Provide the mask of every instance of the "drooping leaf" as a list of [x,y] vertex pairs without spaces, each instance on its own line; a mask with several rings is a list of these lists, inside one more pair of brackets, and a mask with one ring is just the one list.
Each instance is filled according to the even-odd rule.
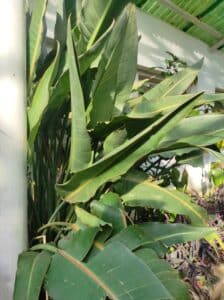
[[[151,237],[149,232],[148,235],[144,230],[137,225],[132,225],[127,227],[115,235],[106,242],[108,243],[112,243],[110,242],[118,241],[122,243],[131,250],[135,250],[143,246],[152,244],[152,246],[155,242],[152,236]],[[162,248],[159,250],[167,250],[161,245]]]
[[68,23],[67,41],[68,57],[68,63],[70,83],[71,97],[72,122],[71,137],[70,162],[70,166],[71,172],[76,172],[88,166],[90,162],[91,158],[91,148],[90,139],[87,130],[86,126],[85,113],[84,99],[81,85],[79,77],[77,65],[72,37],[70,20]]
[[[187,95],[180,95],[160,97],[153,99],[155,100],[146,101],[142,101],[141,105],[134,108],[128,115],[129,118],[141,119],[148,118],[152,118],[158,115],[163,115],[176,108],[180,105],[180,103],[184,104],[189,98],[190,94],[185,94]],[[128,105],[132,105],[130,100]]]
[[163,284],[174,298],[175,299],[190,299],[189,293],[187,288],[182,281],[178,279],[178,275],[170,266],[167,262],[163,260],[158,258],[153,250],[149,249],[143,249],[145,248],[138,250],[134,253],[145,262],[151,270],[156,276]]
[[134,255],[130,250],[120,243],[114,242],[107,246],[97,255],[90,259],[89,263],[82,263],[70,255],[64,250],[58,250],[58,254],[54,255],[51,266],[48,273],[47,280],[47,289],[50,297],[56,300],[63,300],[65,294],[67,300],[75,298],[85,300],[91,299],[95,300],[103,299],[106,295],[113,300],[117,300],[164,299],[174,299],[161,282],[141,259]]
[[146,247],[152,248],[164,253],[168,251],[167,246],[197,240],[203,238],[208,237],[215,232],[214,228],[206,227],[201,227],[183,224],[178,223],[176,224],[167,224],[156,222],[147,222],[141,224],[129,226],[111,238],[108,242],[118,241],[122,243],[127,247],[132,250],[137,249],[141,247]]
[[141,99],[141,100],[134,108],[132,113],[133,115],[137,115],[140,113],[144,112],[144,109],[148,102],[163,98],[166,96],[172,96],[179,95],[185,92],[188,87],[193,83],[198,74],[203,62],[203,59],[196,64],[192,67],[186,68],[183,71],[179,72],[172,76],[167,78],[147,92],[144,95]]
[[204,226],[207,225],[208,218],[205,210],[200,207],[194,203],[190,197],[183,193],[173,189],[164,188],[155,183],[151,182],[148,178],[146,174],[142,172],[131,172],[126,174],[115,186],[115,190],[119,193],[124,201],[124,204],[128,206],[134,207],[138,206],[143,207],[149,207],[187,216],[191,221],[192,224],[200,226]]
[[29,132],[29,145],[31,148],[33,144],[39,128],[44,113],[47,108],[50,98],[51,92],[50,94],[50,89],[55,77],[57,70],[59,59],[59,54],[60,50],[58,45],[56,54],[55,58],[51,64],[45,72],[40,80],[33,96],[32,102],[31,105],[28,110]]
[[51,254],[45,250],[40,253],[34,252],[28,252],[22,253],[19,257],[14,291],[14,295],[13,300],[19,300],[23,299],[26,300],[38,300],[42,285],[43,285],[44,279],[50,263],[51,261]]
[[206,104],[212,104],[214,102],[223,102],[224,100],[224,93],[217,93],[215,94],[203,94],[201,97],[201,101],[199,101],[200,106],[201,105]]
[[146,222],[138,225],[142,229],[148,234],[153,237],[154,241],[159,241],[169,246],[175,244],[180,243],[184,243],[186,242],[200,239],[210,235],[215,232],[215,229],[211,227],[201,227],[184,224],[176,223],[178,224],[167,224],[156,222]]
[[32,15],[31,22],[29,28],[29,35],[28,40],[29,38],[28,51],[28,57],[29,57],[28,61],[29,79],[30,84],[35,74],[36,65],[41,53],[41,48],[43,36],[44,26],[43,20],[45,13],[47,5],[48,0],[37,0],[39,1],[34,1],[34,5]]
[[[169,114],[148,127],[139,134],[122,145],[91,167],[78,173],[73,175],[71,179],[66,183],[62,185],[58,185],[57,188],[58,192],[63,196],[66,201],[71,202],[87,202],[96,192],[101,185],[109,181],[114,181],[127,172],[137,161],[157,148],[160,141],[179,121],[191,111],[198,97],[197,95],[190,99],[188,103],[181,107],[180,107],[178,111]],[[150,133],[155,131],[157,132],[150,136]]]
[[97,233],[98,233],[99,229],[100,228],[94,227],[89,227],[83,230],[81,229],[76,232],[72,231],[65,237],[59,241],[59,247],[62,249],[66,249],[66,252],[77,259],[81,261],[85,258],[92,246]]
[[224,116],[221,114],[206,114],[187,118],[178,123],[176,127],[165,137],[161,143],[161,147],[162,147],[175,142],[183,143],[187,143],[193,145],[198,145],[200,146],[212,144],[224,138],[224,130],[223,126],[224,122]]

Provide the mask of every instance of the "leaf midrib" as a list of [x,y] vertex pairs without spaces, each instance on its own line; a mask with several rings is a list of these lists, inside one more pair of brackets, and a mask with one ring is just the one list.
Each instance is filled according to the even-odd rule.
[[84,264],[70,255],[66,252],[64,250],[58,249],[58,253],[67,260],[74,265],[80,270],[84,273],[90,278],[99,286],[106,292],[107,296],[108,296],[113,300],[119,300],[115,294],[113,292],[101,279]]

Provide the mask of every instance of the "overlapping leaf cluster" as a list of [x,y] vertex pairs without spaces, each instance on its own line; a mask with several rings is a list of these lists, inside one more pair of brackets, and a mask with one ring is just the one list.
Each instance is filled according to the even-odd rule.
[[[209,226],[206,212],[194,203],[190,197],[179,191],[163,187],[149,179],[138,167],[147,156],[181,156],[188,153],[189,158],[197,152],[207,151],[223,160],[220,153],[210,146],[224,138],[223,114],[195,115],[191,113],[202,105],[224,100],[224,95],[184,94],[197,76],[202,62],[183,70],[136,98],[133,87],[136,76],[138,38],[134,5],[130,1],[110,0],[72,0],[59,1],[55,31],[54,49],[48,53],[45,44],[43,19],[47,5],[46,0],[37,0],[31,16],[28,50],[28,115],[29,133],[28,137],[30,214],[33,218],[30,222],[31,234],[38,226],[47,240],[21,255],[19,259],[14,299],[37,300],[43,287],[53,300],[76,299],[139,299],[190,299],[187,290],[176,274],[159,256],[165,253],[172,244],[204,238],[212,242],[219,237]],[[153,208],[180,215],[184,215],[189,224],[166,224],[149,222],[134,224],[131,213],[138,207]]]

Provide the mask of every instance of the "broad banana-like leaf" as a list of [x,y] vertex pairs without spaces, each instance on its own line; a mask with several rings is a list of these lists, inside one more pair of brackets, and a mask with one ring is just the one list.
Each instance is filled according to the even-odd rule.
[[174,142],[191,144],[192,145],[200,145],[198,146],[208,145],[212,144],[220,140],[224,139],[224,126],[223,128],[224,120],[224,114],[204,114],[202,115],[187,118],[178,123],[176,127],[165,137],[161,143],[161,147],[166,147],[166,146],[174,143]]
[[83,40],[86,45],[87,50],[89,50],[97,39],[106,31],[111,24],[114,19],[119,15],[124,7],[131,0],[123,0],[125,1],[115,0],[102,1],[100,0],[93,0],[89,1],[85,1],[85,5],[83,5],[81,12],[79,23],[79,27],[81,31]]
[[28,55],[29,59],[28,60],[29,80],[29,84],[31,84],[31,82],[35,74],[36,66],[38,60],[40,56],[42,43],[44,27],[44,25],[43,21],[47,5],[48,0],[37,0],[39,1],[34,1],[34,7],[33,9],[31,21],[29,29],[29,33],[28,40],[29,38],[28,47]]
[[[124,10],[122,14],[118,19],[102,54],[101,60],[99,64],[98,70],[92,92],[92,108],[90,115],[91,125],[94,126],[99,122],[107,121],[111,120],[114,110],[115,101],[120,102],[130,94],[136,71],[137,59],[137,35],[135,10],[134,5],[128,5]],[[120,39],[121,36],[125,38]]]
[[[180,103],[184,104],[189,99],[190,93],[185,95],[166,96],[161,98],[157,98],[153,100],[147,101],[142,101],[141,105],[140,106],[136,106],[127,116],[130,118],[139,119],[152,118],[158,115],[163,115],[171,111],[176,108],[180,105]],[[132,106],[131,101],[129,101],[129,105]]]
[[146,103],[150,101],[154,101],[156,99],[160,99],[166,96],[172,96],[179,95],[185,92],[188,87],[193,83],[199,72],[203,62],[203,60],[202,60],[198,62],[198,63],[191,67],[187,68],[180,72],[164,80],[153,88],[144,94],[144,95],[141,99],[141,100],[133,109],[132,113],[133,115],[137,115],[143,113],[144,113],[144,109],[147,104]]
[[142,172],[129,172],[115,185],[115,189],[121,196],[123,200],[125,205],[133,207],[149,207],[167,211],[172,213],[184,215],[188,217],[193,225],[202,226],[206,226],[207,224],[208,218],[205,210],[194,203],[191,198],[187,195],[176,190],[172,189],[164,188],[155,183],[151,182],[148,178],[147,175]]
[[95,227],[90,227],[83,230],[78,230],[77,232],[71,231],[67,236],[60,240],[58,244],[60,249],[66,249],[67,253],[73,256],[77,259],[81,261],[85,259],[86,256],[90,250],[92,246],[96,236],[99,230],[99,228]]
[[[98,173],[99,172],[106,168],[107,166],[112,164],[118,156],[122,155],[122,152],[124,155],[124,151],[128,150],[135,145],[140,142],[141,138],[142,139],[151,133],[160,124],[168,122],[169,119],[173,113],[186,104],[190,102],[195,100],[196,104],[198,100],[201,93],[198,94],[188,95],[187,101],[186,98],[184,103],[179,103],[179,105],[177,109],[176,106],[173,110],[168,113],[163,117],[155,122],[151,124],[141,132],[137,134],[132,138],[131,138],[127,141],[115,149],[102,159],[97,162],[91,169],[94,169],[94,172]],[[194,105],[193,103],[191,107],[192,108],[188,108],[190,112]],[[121,118],[121,122],[125,122],[125,119]],[[180,119],[180,115],[178,115],[177,119]],[[118,125],[119,123],[119,117],[118,119]],[[179,121],[176,121],[176,125]],[[117,145],[120,143],[116,143]]]
[[197,95],[190,99],[188,103],[181,107],[180,107],[178,111],[169,114],[148,127],[142,132],[119,147],[112,152],[106,157],[89,168],[73,175],[69,181],[57,187],[59,194],[63,196],[65,201],[74,203],[77,202],[87,202],[96,192],[100,186],[109,181],[114,181],[127,172],[137,161],[156,149],[162,138],[164,138],[168,132],[174,128],[179,121],[189,114],[196,102],[199,95]]
[[172,245],[179,243],[184,243],[186,242],[200,239],[215,233],[215,229],[210,227],[201,227],[184,224],[168,224],[156,222],[147,222],[139,225],[139,227],[145,231],[148,234],[153,237],[154,241],[159,241],[169,246]]
[[59,60],[59,56],[60,50],[58,44],[56,55],[53,61],[46,71],[45,72],[39,82],[34,94],[30,108],[28,110],[29,132],[29,145],[31,148],[33,144],[39,128],[44,113],[47,108],[48,104],[50,100],[50,89],[55,77],[57,71]]
[[189,293],[187,288],[181,280],[178,280],[178,273],[170,267],[170,265],[165,261],[161,259],[159,259],[155,252],[151,249],[147,249],[143,248],[144,249],[137,250],[135,253],[138,257],[144,261],[155,275],[163,284],[174,298],[175,299],[190,299]]
[[224,100],[224,93],[219,93],[215,94],[203,94],[201,97],[201,101],[199,101],[199,105],[208,104],[210,104],[214,102],[223,102]]
[[75,257],[67,252],[66,249],[59,249],[57,254],[53,256],[51,265],[47,275],[47,289],[49,296],[55,300],[64,300],[65,294],[67,300],[79,299],[86,300],[92,299],[95,300],[103,299],[107,296],[112,300],[122,300],[167,299],[175,299],[169,292],[144,261],[133,253],[126,247],[122,244],[118,242],[113,242],[107,246],[95,256],[91,258],[87,263],[81,262]]
[[205,227],[201,227],[183,224],[178,223],[176,224],[167,224],[156,222],[148,222],[137,225],[131,225],[124,229],[116,235],[111,238],[107,243],[118,241],[122,243],[127,247],[132,250],[138,249],[138,248],[146,246],[154,249],[156,245],[160,251],[168,252],[168,248],[161,248],[162,245],[169,246],[176,244],[181,243],[197,240],[209,236],[215,232],[215,228]]
[[[143,101],[144,95],[127,101],[127,105],[129,109],[135,108],[128,113],[128,117],[133,118],[139,119],[150,118],[155,116],[159,114],[163,114],[176,107],[179,106],[179,102],[185,101],[188,95],[183,95],[179,94],[181,95],[169,96],[163,96],[160,98],[150,99],[150,101]],[[198,101],[198,105],[200,106],[206,104],[211,104],[215,102],[220,102],[224,101],[224,95],[222,94],[204,94],[200,96],[200,100]],[[136,104],[140,104],[139,106]]]
[[51,261],[51,255],[48,251],[44,251],[40,253],[34,252],[27,252],[23,253],[19,256],[15,287],[14,290],[14,295],[13,300],[19,300],[23,299],[26,300],[38,300],[42,285],[43,285],[44,279],[50,263]]
[[137,63],[138,43],[138,32],[137,28],[135,11],[135,7],[133,4],[130,9],[129,18],[126,30],[119,42],[123,44],[122,47],[122,51],[119,65],[117,70],[116,91],[116,97],[115,102],[118,109],[122,111],[124,107],[125,102],[129,97],[131,93],[133,84],[136,76]]
[[85,111],[84,100],[83,93],[79,77],[72,36],[70,19],[68,25],[67,40],[68,60],[69,76],[70,80],[71,100],[72,121],[71,130],[71,138],[70,161],[70,168],[71,172],[76,172],[87,167],[91,160],[91,149],[90,138],[86,128]]

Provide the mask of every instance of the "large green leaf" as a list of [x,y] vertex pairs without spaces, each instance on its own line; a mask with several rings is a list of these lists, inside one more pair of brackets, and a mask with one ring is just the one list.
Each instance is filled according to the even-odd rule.
[[215,229],[211,227],[203,227],[193,226],[185,224],[167,224],[156,222],[147,222],[139,225],[140,228],[142,229],[148,234],[153,237],[154,241],[159,241],[169,246],[175,244],[180,243],[184,243],[189,241],[196,240],[203,238],[210,235],[215,232]]
[[[135,15],[135,10],[133,5],[128,5],[116,23],[105,48],[102,54],[102,57],[98,69],[92,93],[92,109],[90,115],[91,123],[94,127],[98,122],[109,121],[112,117],[114,111],[114,107],[116,99],[121,102],[130,94],[136,71],[137,59],[137,33]],[[121,36],[125,38],[120,39]]]
[[174,298],[175,299],[190,299],[190,297],[187,288],[181,280],[178,280],[178,276],[177,272],[174,271],[167,262],[163,260],[158,258],[154,251],[150,249],[143,249],[145,248],[138,250],[134,253],[145,262],[151,270],[156,276],[163,284]]
[[[171,111],[181,105],[180,104],[180,103],[184,104],[188,100],[190,95],[186,94],[187,95],[180,95],[159,97],[149,101],[142,101],[141,105],[140,106],[136,106],[128,115],[129,118],[141,119],[148,118],[152,118],[158,115],[163,115]],[[129,105],[132,106],[131,101],[129,101]]]
[[38,60],[40,56],[42,43],[44,26],[43,21],[47,5],[48,0],[37,0],[39,1],[34,1],[34,5],[32,15],[31,22],[29,28],[29,34],[28,55],[29,59],[28,62],[29,78],[29,82],[30,84],[35,74],[36,65]]
[[[191,67],[187,68],[180,72],[164,80],[159,84],[158,84],[150,90],[143,95],[139,103],[137,103],[132,112],[133,116],[139,115],[147,113],[151,112],[148,110],[144,112],[144,111],[148,106],[148,102],[163,98],[166,96],[172,96],[179,95],[185,92],[187,88],[191,85],[197,76],[201,67],[203,60],[201,60],[195,65]],[[150,109],[151,105],[149,105]]]
[[14,295],[13,300],[38,300],[42,285],[48,268],[51,260],[51,253],[44,251],[40,253],[32,252],[27,252],[23,253],[19,256],[15,287],[14,290]]
[[83,93],[79,77],[76,60],[72,36],[70,20],[69,19],[68,26],[67,38],[68,60],[68,64],[70,81],[71,101],[72,120],[71,139],[70,162],[70,168],[72,172],[78,171],[88,166],[91,160],[91,148],[90,139],[86,128],[85,111],[84,100]]
[[224,139],[224,130],[223,126],[224,122],[224,118],[223,114],[206,114],[187,118],[178,123],[176,127],[164,138],[161,144],[161,148],[175,142],[184,143],[188,143],[192,145],[198,145],[200,146],[212,144],[220,140]]
[[212,104],[214,102],[223,102],[224,100],[224,93],[218,93],[216,94],[203,94],[201,97],[201,101],[198,103],[202,105],[205,104]]
[[82,75],[101,54],[105,46],[113,28],[114,24],[112,22],[112,24],[107,30],[93,45],[93,46],[81,55],[79,56],[80,74]]
[[168,248],[162,248],[158,245],[162,245],[169,246],[175,244],[187,242],[200,239],[209,236],[215,232],[214,228],[206,227],[201,227],[183,224],[167,224],[155,222],[147,222],[137,225],[129,226],[113,237],[107,242],[110,243],[114,241],[118,241],[122,243],[127,247],[132,250],[145,246],[152,248],[155,248],[156,245],[158,250],[166,250],[163,252],[168,252]]
[[29,132],[29,143],[30,147],[31,147],[34,141],[38,131],[44,113],[47,108],[48,104],[50,100],[50,96],[51,94],[50,89],[53,82],[56,74],[59,61],[59,56],[60,50],[58,44],[56,55],[53,61],[49,67],[47,69],[40,80],[34,93],[31,105],[28,110]]
[[106,1],[96,0],[89,1],[85,1],[85,5],[83,5],[81,12],[79,23],[80,30],[81,30],[83,42],[86,44],[87,51],[94,43],[108,28],[111,24],[114,19],[119,15],[125,5],[131,1],[127,0],[122,1],[118,0],[110,0]]
[[115,186],[115,190],[120,194],[123,200],[125,205],[133,207],[139,206],[144,207],[149,207],[187,216],[191,221],[191,223],[195,225],[202,226],[207,225],[208,218],[205,210],[200,207],[194,203],[190,197],[185,194],[173,189],[164,188],[155,183],[151,182],[148,178],[147,175],[142,172],[131,172],[126,174]]
[[128,22],[125,33],[120,41],[122,44],[122,51],[119,64],[117,71],[116,92],[116,97],[115,101],[116,103],[116,107],[120,110],[122,110],[124,105],[126,101],[129,97],[131,93],[133,84],[136,76],[137,63],[138,43],[138,33],[136,21],[135,10],[134,6],[131,6],[129,16]]
[[71,231],[67,236],[59,241],[59,247],[62,249],[66,249],[67,253],[71,255],[77,259],[81,261],[85,258],[91,248],[97,233],[98,233],[99,229],[100,228],[94,227],[90,227],[83,230],[78,230],[78,232]]
[[58,185],[57,188],[58,192],[63,196],[66,201],[71,202],[87,202],[95,193],[101,185],[107,182],[116,180],[125,173],[139,160],[157,148],[160,141],[169,131],[173,129],[176,125],[184,116],[188,115],[198,98],[197,95],[190,99],[188,103],[181,107],[179,110],[169,114],[148,127],[142,132],[119,147],[112,152],[106,157],[91,167],[73,175],[69,181],[62,185]]
[[54,255],[51,266],[48,273],[47,280],[47,289],[50,297],[56,300],[64,300],[65,294],[67,300],[80,299],[84,300],[95,299],[97,300],[105,298],[106,294],[110,299],[117,300],[137,300],[152,299],[175,299],[168,291],[161,282],[144,262],[134,254],[130,250],[120,243],[114,242],[105,247],[99,254],[90,259],[87,264],[79,261],[74,257],[66,252],[66,250],[58,250],[58,254]]

